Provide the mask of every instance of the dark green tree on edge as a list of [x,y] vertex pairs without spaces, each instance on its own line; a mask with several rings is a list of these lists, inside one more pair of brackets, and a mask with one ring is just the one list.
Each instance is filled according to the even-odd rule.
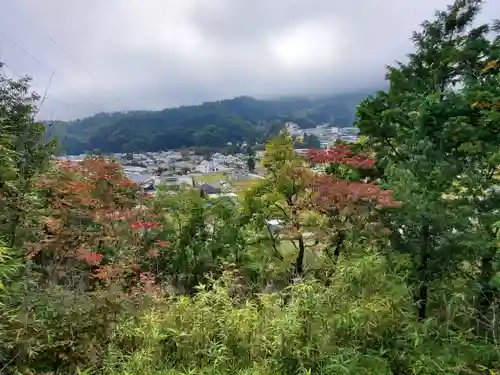
[[472,247],[474,233],[466,229],[475,210],[456,189],[458,185],[473,185],[472,181],[485,170],[485,161],[491,159],[500,141],[497,122],[494,126],[484,120],[485,114],[473,106],[469,92],[473,86],[483,86],[481,72],[494,48],[499,49],[486,37],[490,29],[488,25],[471,27],[481,8],[482,0],[458,0],[445,11],[437,12],[435,20],[423,22],[421,30],[412,36],[416,51],[409,55],[409,61],[388,68],[387,78],[390,85],[388,92],[382,91],[364,101],[358,108],[358,125],[368,144],[376,150],[379,167],[385,170],[385,183],[394,191],[395,199],[406,202],[402,209],[386,214],[387,225],[393,229],[393,244],[402,251],[408,251],[412,253],[415,288],[415,299],[420,320],[426,318],[430,290],[442,277],[458,270],[463,261],[480,265],[481,251]]
[[247,166],[250,173],[253,173],[255,170],[256,162],[254,157],[250,156],[247,160]]

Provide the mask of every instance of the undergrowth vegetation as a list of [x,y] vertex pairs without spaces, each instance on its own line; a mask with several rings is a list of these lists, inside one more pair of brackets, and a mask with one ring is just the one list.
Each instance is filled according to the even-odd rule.
[[[280,293],[262,293],[249,300],[241,301],[232,292],[234,281],[229,274],[215,282],[210,289],[204,287],[194,298],[166,299],[157,307],[146,312],[138,318],[130,318],[120,325],[113,338],[109,357],[105,361],[104,368],[111,373],[156,373],[157,369],[171,369],[172,373],[241,374],[309,374],[395,374],[408,373],[429,374],[466,372],[475,368],[478,363],[493,365],[499,360],[499,354],[490,343],[482,342],[449,324],[443,324],[436,319],[430,319],[421,325],[414,316],[411,294],[402,276],[389,271],[384,257],[376,254],[360,254],[339,264],[329,287],[316,280],[308,280],[288,287]],[[457,318],[468,311],[458,308],[448,312]]]
[[30,92],[29,79],[11,80],[0,74],[0,374],[246,374],[250,375],[285,374],[448,374],[497,374],[500,369],[499,322],[500,273],[498,229],[500,202],[496,187],[500,158],[500,51],[499,24],[471,26],[480,9],[481,0],[459,0],[424,25],[414,36],[415,50],[407,63],[388,70],[389,90],[366,99],[358,108],[358,123],[364,138],[354,145],[338,144],[327,150],[311,150],[307,158],[295,154],[293,140],[284,130],[268,142],[262,164],[267,176],[249,186],[237,201],[225,197],[209,198],[194,188],[160,188],[152,197],[127,178],[119,165],[110,159],[94,156],[77,163],[53,159],[56,143],[46,141],[43,125],[34,121],[38,97]]

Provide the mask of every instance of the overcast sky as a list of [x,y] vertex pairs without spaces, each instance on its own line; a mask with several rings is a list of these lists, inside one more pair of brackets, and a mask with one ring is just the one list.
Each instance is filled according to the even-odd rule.
[[[435,9],[446,7],[450,0],[41,0],[1,0],[0,5],[0,59],[7,64],[5,71],[10,75],[28,74],[33,77],[35,89],[41,94],[49,87],[41,115],[45,119],[71,119],[103,111],[116,111],[136,109],[156,109],[246,95],[261,97],[288,95],[331,93],[381,85],[384,78],[384,66],[404,57],[411,49],[410,35],[422,21],[432,17]],[[483,18],[487,20],[500,16],[500,0],[490,0],[484,9]]]

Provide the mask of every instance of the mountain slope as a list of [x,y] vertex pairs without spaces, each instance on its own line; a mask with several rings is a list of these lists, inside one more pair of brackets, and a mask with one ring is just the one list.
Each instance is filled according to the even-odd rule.
[[356,105],[370,93],[361,92],[318,98],[300,98],[273,100],[260,100],[244,96],[232,99],[205,103],[198,105],[166,109],[159,111],[135,111],[123,113],[101,113],[79,120],[68,122],[51,122],[49,129],[49,136],[56,136],[65,152],[74,154],[96,149],[107,152],[154,151],[170,148],[178,148],[195,146],[220,147],[229,142],[261,142],[274,133],[287,121],[295,122],[304,128],[327,122],[337,126],[350,126],[354,120]]

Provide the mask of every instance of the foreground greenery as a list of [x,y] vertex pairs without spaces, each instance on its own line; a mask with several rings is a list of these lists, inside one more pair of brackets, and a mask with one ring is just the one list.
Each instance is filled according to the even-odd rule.
[[[480,8],[480,0],[460,0],[414,35],[416,50],[407,63],[388,70],[389,90],[367,98],[357,109],[363,140],[356,145],[338,145],[327,151],[311,151],[307,159],[296,156],[293,140],[284,130],[267,144],[262,164],[268,175],[248,188],[238,201],[203,197],[196,189],[174,190],[160,189],[155,197],[144,194],[123,173],[119,165],[97,156],[78,163],[52,161],[55,144],[45,143],[44,127],[32,120],[38,98],[29,92],[28,80],[12,81],[0,75],[0,237],[0,373],[132,374],[497,374],[500,369],[498,308],[500,299],[500,266],[498,258],[499,195],[490,190],[497,185],[500,137],[500,27],[496,24],[470,27]],[[273,218],[281,222],[279,231],[265,224]],[[311,167],[324,169],[326,173],[315,173]]]

